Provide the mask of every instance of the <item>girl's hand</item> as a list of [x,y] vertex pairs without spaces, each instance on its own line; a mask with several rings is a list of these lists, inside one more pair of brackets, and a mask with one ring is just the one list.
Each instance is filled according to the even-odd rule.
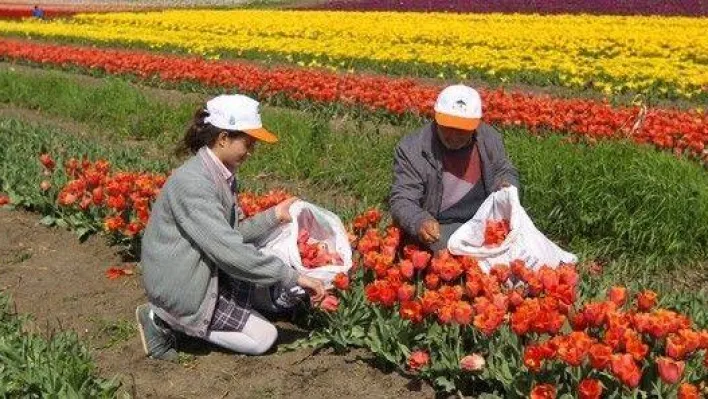
[[275,210],[277,218],[281,224],[291,222],[292,218],[290,214],[290,208],[293,203],[300,199],[297,197],[291,197],[281,202],[275,206]]
[[318,279],[302,275],[300,275],[297,280],[297,284],[301,287],[305,289],[310,295],[312,302],[316,303],[321,301],[325,298],[326,293],[323,282]]

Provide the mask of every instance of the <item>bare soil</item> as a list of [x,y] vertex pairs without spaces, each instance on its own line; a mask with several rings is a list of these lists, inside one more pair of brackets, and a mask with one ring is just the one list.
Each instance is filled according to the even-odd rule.
[[[90,348],[100,374],[106,377],[116,377],[123,382],[123,389],[135,397],[160,398],[266,398],[293,397],[348,398],[361,397],[384,398],[394,397],[421,398],[434,396],[432,389],[393,372],[386,372],[373,366],[371,356],[360,350],[342,356],[328,352],[317,354],[305,349],[282,353],[272,352],[259,358],[232,354],[198,340],[180,340],[180,347],[185,359],[180,365],[145,358],[135,329],[134,309],[146,300],[138,274],[109,280],[103,272],[111,266],[124,266],[113,248],[106,245],[100,237],[94,237],[82,244],[73,233],[58,228],[47,228],[38,224],[40,217],[27,212],[0,210],[0,289],[13,297],[18,312],[31,314],[35,319],[28,328],[44,335],[58,329],[75,331]],[[290,323],[281,320],[278,325],[280,335],[278,344],[291,342],[307,333]]]

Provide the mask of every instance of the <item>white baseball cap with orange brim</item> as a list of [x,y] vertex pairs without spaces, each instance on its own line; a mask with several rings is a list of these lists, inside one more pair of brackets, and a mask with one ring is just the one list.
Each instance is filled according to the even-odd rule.
[[237,131],[241,131],[259,140],[269,143],[274,143],[279,140],[275,135],[264,128],[262,122],[259,110],[259,102],[244,95],[221,95],[209,100],[206,104],[206,110],[209,114],[203,121],[221,129]]
[[478,92],[470,87],[463,85],[453,85],[447,87],[441,91],[434,106],[435,116],[435,120],[438,125],[472,132],[481,124],[482,111],[482,105],[481,98]]

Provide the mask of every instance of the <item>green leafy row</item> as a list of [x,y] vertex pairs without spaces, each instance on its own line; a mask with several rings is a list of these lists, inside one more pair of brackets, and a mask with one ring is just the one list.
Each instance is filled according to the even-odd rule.
[[77,398],[81,397],[102,398],[115,397],[120,384],[97,377],[89,352],[79,341],[75,333],[62,332],[46,337],[24,331],[25,319],[12,312],[9,298],[0,292],[0,397],[19,398]]

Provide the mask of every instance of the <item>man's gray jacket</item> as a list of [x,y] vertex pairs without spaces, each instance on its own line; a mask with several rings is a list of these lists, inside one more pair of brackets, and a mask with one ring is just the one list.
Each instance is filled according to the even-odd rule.
[[[390,200],[390,208],[393,219],[399,224],[408,235],[415,237],[423,222],[428,219],[436,219],[440,211],[443,192],[443,178],[442,155],[445,150],[437,136],[435,123],[433,122],[424,126],[419,130],[404,137],[396,147],[394,157],[394,174]],[[500,134],[488,124],[481,123],[476,132],[481,161],[483,179],[487,196],[492,192],[498,190],[504,182],[520,188],[518,172],[508,158]]]

